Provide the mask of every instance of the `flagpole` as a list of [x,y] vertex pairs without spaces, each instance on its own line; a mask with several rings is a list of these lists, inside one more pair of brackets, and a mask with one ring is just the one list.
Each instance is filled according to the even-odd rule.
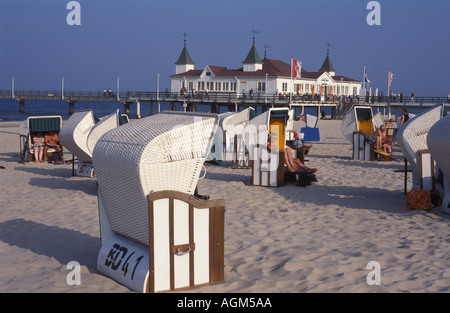
[[364,63],[364,69],[363,78],[364,86],[364,90],[366,90],[366,66]]
[[[291,76],[290,74],[291,78],[290,76],[291,82],[292,94],[295,92],[293,92],[294,90],[294,86],[292,76],[293,78],[293,59],[291,56],[291,72],[290,70],[291,74],[290,72]],[[289,98],[291,103],[291,96]]]
[[390,120],[391,116],[391,108],[390,104],[391,100],[390,91],[390,85],[391,73],[389,68],[388,75],[388,117]]
[[390,104],[390,69],[388,72],[388,94],[387,92],[388,100],[388,104]]

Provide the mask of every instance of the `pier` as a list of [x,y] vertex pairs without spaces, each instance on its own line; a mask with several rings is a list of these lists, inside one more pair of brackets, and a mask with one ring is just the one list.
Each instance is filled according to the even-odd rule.
[[[175,104],[181,104],[186,111],[196,112],[198,106],[208,106],[208,110],[212,113],[219,113],[224,106],[227,111],[236,111],[251,106],[255,108],[261,107],[262,112],[272,107],[285,107],[298,108],[300,114],[304,112],[304,107],[313,107],[317,109],[317,116],[321,115],[321,108],[326,107],[336,108],[336,112],[343,111],[338,109],[343,100],[340,96],[302,95],[284,95],[267,94],[263,92],[256,93],[252,95],[233,92],[210,92],[186,93],[163,91],[165,92],[124,91],[119,93],[99,91],[43,91],[21,90],[0,90],[0,99],[13,99],[19,103],[19,112],[26,112],[26,101],[33,100],[66,101],[69,106],[69,114],[75,113],[77,101],[104,101],[119,102],[123,104],[125,114],[129,115],[131,105],[140,105],[144,103],[150,103],[150,114],[154,114],[153,107],[155,103],[170,103],[171,110],[175,110]],[[450,108],[450,101],[448,97],[405,97],[399,98],[371,96],[356,97],[346,98],[349,106],[351,103],[364,104],[379,108],[397,109],[403,107],[425,109],[442,103],[446,108]],[[331,118],[341,118],[340,114],[336,114]]]

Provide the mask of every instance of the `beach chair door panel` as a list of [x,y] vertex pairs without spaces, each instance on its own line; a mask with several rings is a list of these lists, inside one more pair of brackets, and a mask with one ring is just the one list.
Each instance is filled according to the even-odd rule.
[[434,188],[434,173],[435,163],[429,151],[430,150],[419,150],[419,157],[420,179],[420,189],[427,190],[433,190]]
[[[149,199],[150,227],[150,247],[150,267],[150,275],[148,291],[153,292],[161,292],[170,290],[189,289],[198,286],[210,284],[216,281],[223,280],[223,275],[217,272],[223,272],[223,246],[223,218],[215,219],[216,210],[220,213],[223,208],[211,208],[205,207],[199,208],[194,205],[195,201],[191,202],[173,197]],[[203,201],[204,206],[215,201]]]

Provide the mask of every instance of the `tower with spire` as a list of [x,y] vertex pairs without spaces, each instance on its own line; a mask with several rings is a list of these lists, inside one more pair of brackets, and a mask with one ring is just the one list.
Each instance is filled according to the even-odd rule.
[[176,66],[176,74],[183,73],[194,69],[195,64],[190,56],[186,46],[186,36],[187,36],[186,32],[183,34],[184,38],[184,46],[182,51],[177,61],[175,62]]
[[252,30],[253,36],[253,43],[251,48],[247,56],[243,62],[242,61],[243,67],[243,71],[246,72],[254,72],[258,70],[261,70],[263,66],[263,63],[256,49],[255,44],[255,34],[259,32],[254,29]]
[[332,64],[331,60],[329,56],[329,49],[331,45],[330,43],[327,43],[327,56],[318,72],[326,72],[331,76],[335,76],[336,72],[336,71]]

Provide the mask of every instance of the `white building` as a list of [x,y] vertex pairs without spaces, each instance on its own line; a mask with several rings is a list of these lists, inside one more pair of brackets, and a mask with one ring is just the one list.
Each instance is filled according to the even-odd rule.
[[185,45],[176,63],[176,72],[171,77],[171,92],[180,92],[181,88],[189,92],[193,91],[198,92],[216,92],[249,93],[252,89],[253,93],[266,93],[271,96],[275,93],[305,95],[334,95],[339,96],[344,95],[348,96],[359,95],[363,82],[343,76],[336,76],[336,72],[328,55],[320,69],[316,72],[309,72],[301,68],[301,78],[291,78],[291,65],[280,60],[265,58],[261,60],[254,44],[253,44],[246,58],[242,63],[243,67],[236,69],[229,69],[225,67],[208,65],[203,69],[196,69]]

